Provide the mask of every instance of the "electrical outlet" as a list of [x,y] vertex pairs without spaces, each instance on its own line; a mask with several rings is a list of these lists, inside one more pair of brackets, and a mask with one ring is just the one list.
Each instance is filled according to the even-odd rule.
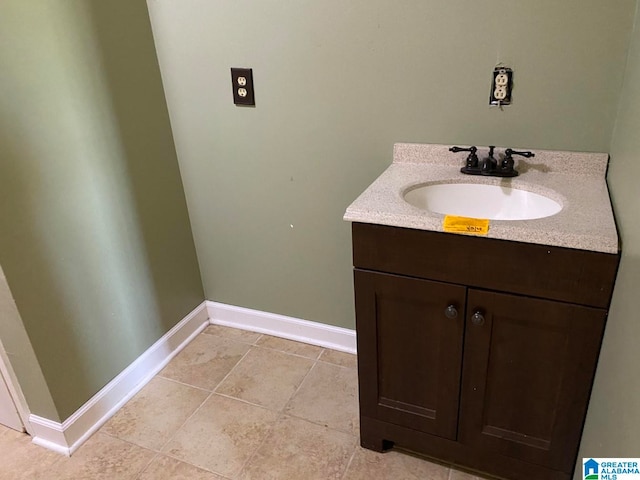
[[255,97],[252,73],[252,69],[244,68],[231,68],[231,72],[234,104],[239,105],[246,105],[255,106]]
[[496,86],[495,90],[494,91],[494,95],[495,99],[502,101],[504,101],[507,96],[507,90],[506,86]]
[[496,67],[493,72],[493,76],[490,97],[489,105],[507,105],[511,104],[512,100],[513,76],[513,72],[510,68],[504,67]]

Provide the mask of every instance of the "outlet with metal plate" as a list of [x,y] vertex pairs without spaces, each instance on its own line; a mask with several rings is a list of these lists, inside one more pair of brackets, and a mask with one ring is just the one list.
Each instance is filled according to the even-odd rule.
[[511,68],[503,67],[496,67],[493,72],[492,82],[490,96],[490,105],[507,105],[511,104],[512,100],[513,76],[513,72]]

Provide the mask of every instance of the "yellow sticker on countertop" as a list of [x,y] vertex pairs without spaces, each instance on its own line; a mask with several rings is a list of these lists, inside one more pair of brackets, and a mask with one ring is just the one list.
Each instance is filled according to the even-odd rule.
[[487,235],[488,233],[490,221],[486,219],[469,218],[465,217],[446,215],[443,222],[443,228],[445,232],[470,234],[477,235]]

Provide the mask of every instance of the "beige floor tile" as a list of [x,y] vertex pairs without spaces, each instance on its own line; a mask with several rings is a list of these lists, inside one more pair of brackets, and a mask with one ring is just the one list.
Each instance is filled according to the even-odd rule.
[[[182,480],[316,480],[375,480],[379,479],[426,480],[485,480],[491,478],[462,472],[396,451],[380,454],[358,447],[358,424],[356,356],[292,341],[220,326],[211,326],[200,335],[96,434],[69,459],[33,444],[29,436],[0,426],[0,479],[5,480]],[[222,395],[215,393],[208,398],[209,392],[217,387]],[[276,413],[284,405],[284,414]]]
[[285,413],[355,435],[358,431],[358,387],[356,370],[318,362],[313,368],[289,403],[285,408]]
[[394,451],[379,453],[358,447],[343,480],[364,480],[381,479],[426,480],[449,480],[449,468],[406,454]]
[[209,392],[185,385],[160,377],[155,377],[136,395],[110,420],[101,428],[102,432],[150,449],[159,450],[175,433],[182,424],[186,421],[208,396]]
[[313,360],[268,349],[254,347],[241,361],[226,379],[217,387],[216,392],[279,411],[285,406],[313,365]]
[[262,334],[245,330],[217,325],[209,325],[203,332],[203,333],[231,339],[245,343],[253,344],[260,338]]
[[208,390],[213,390],[218,384],[229,372],[249,349],[249,345],[212,335],[200,334],[160,372],[160,376]]
[[356,355],[329,349],[325,349],[322,353],[319,359],[321,361],[326,362],[345,367],[352,368],[357,368],[357,359]]
[[237,474],[242,466],[257,449],[271,429],[277,417],[276,413],[260,407],[247,404],[241,401],[213,394],[204,404],[187,422],[164,448],[164,452],[183,461],[228,477],[232,477]]
[[136,480],[227,480],[222,477],[169,457],[158,455]]
[[29,435],[6,428],[2,427],[0,435],[0,478],[3,480],[16,480],[20,479],[47,480],[51,479],[49,470],[57,461],[66,459],[67,458],[45,449],[32,443],[32,439]]
[[316,480],[337,480],[341,479],[356,445],[356,437],[323,427],[292,417],[282,416],[266,440],[256,454],[242,471],[238,478],[242,480],[286,480],[293,479]]
[[83,445],[69,458],[63,458],[52,466],[49,472],[49,479],[62,480],[111,480],[115,479],[122,480],[135,479],[138,475],[154,457],[155,453],[151,451],[124,441],[98,432]]
[[255,343],[262,347],[302,356],[313,359],[314,360],[318,358],[323,349],[316,346],[267,335],[264,335]]

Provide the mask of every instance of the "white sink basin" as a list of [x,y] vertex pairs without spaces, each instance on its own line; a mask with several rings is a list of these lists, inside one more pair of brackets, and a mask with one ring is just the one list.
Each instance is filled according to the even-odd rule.
[[477,218],[497,220],[524,220],[542,218],[554,215],[562,210],[562,204],[542,195],[523,190],[495,185],[475,184],[455,184],[437,184],[421,186],[407,191],[404,195],[405,201],[418,208],[441,214]]

